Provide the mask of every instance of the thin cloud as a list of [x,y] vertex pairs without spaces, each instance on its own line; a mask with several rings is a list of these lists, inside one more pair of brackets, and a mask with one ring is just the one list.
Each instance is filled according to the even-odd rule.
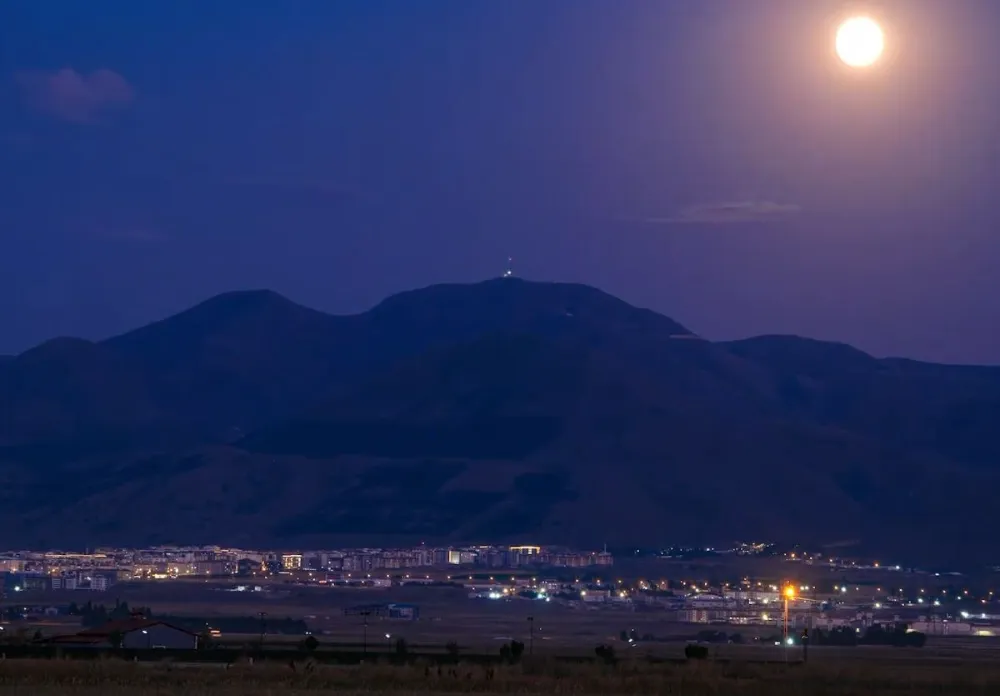
[[63,121],[82,124],[93,123],[106,113],[126,107],[135,100],[135,91],[125,78],[112,70],[100,69],[85,75],[69,68],[65,68],[54,72],[40,71],[23,71],[16,74],[15,79],[20,88],[26,104],[32,109]]
[[698,205],[688,207],[669,217],[656,217],[646,218],[641,221],[650,224],[723,224],[771,221],[788,217],[801,211],[799,205],[762,200],[746,200]]

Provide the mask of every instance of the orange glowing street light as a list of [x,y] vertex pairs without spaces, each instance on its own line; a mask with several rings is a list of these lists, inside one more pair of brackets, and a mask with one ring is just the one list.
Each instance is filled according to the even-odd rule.
[[795,586],[787,585],[784,589],[783,593],[784,597],[784,610],[783,633],[783,644],[787,649],[788,643],[788,632],[789,610],[789,601],[795,598],[796,594]]

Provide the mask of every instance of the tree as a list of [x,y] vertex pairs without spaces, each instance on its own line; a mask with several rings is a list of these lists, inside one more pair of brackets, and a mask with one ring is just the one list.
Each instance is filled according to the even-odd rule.
[[27,643],[28,639],[27,628],[23,627],[18,627],[10,639],[13,645],[23,645]]
[[510,643],[510,649],[512,661],[516,662],[519,661],[524,652],[525,647],[524,643],[513,639]]
[[595,653],[600,660],[607,664],[614,664],[616,660],[615,652],[613,647],[608,645],[600,645],[595,648]]
[[446,653],[453,657],[458,657],[460,650],[458,643],[454,641],[449,641],[445,646]]
[[395,653],[399,656],[405,656],[408,652],[408,646],[406,640],[400,636],[395,642],[395,647],[394,645]]
[[315,652],[319,646],[319,642],[317,638],[313,635],[309,635],[302,641],[301,645],[304,650],[310,653]]
[[122,647],[124,639],[124,633],[116,630],[111,632],[108,636],[108,639],[112,647],[116,649],[120,649]]
[[707,658],[709,651],[707,646],[690,643],[685,646],[684,654],[687,659],[695,659],[702,660]]
[[115,606],[113,610],[110,614],[110,617],[114,619],[128,619],[131,615],[128,602],[121,602],[116,600]]

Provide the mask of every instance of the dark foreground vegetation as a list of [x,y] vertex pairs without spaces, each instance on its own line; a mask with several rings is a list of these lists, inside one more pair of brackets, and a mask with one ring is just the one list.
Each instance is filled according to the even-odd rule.
[[251,664],[248,659],[232,665],[196,665],[166,660],[154,663],[111,659],[89,661],[0,659],[0,694],[141,696],[180,693],[186,696],[327,693],[439,694],[450,693],[509,694],[684,694],[690,696],[736,694],[743,696],[843,696],[859,694],[895,694],[913,696],[928,694],[993,695],[1000,677],[1000,666],[936,665],[932,662],[812,664],[772,664],[724,663],[697,660],[681,664],[657,664],[624,660],[613,663],[570,664],[544,659],[525,658],[514,664],[486,665],[457,662],[450,665],[434,665],[426,661],[396,666],[371,662],[358,666],[330,666],[308,660]]

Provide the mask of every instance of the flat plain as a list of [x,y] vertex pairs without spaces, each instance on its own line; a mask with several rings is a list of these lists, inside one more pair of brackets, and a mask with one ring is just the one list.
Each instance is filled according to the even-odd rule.
[[[156,615],[202,617],[210,625],[214,618],[265,615],[265,642],[270,646],[298,644],[304,635],[274,633],[267,622],[285,618],[303,619],[324,649],[366,646],[371,653],[390,652],[400,637],[416,652],[443,652],[446,643],[457,642],[464,653],[497,655],[502,644],[514,639],[523,642],[537,655],[593,656],[596,645],[612,645],[619,653],[679,659],[685,643],[707,629],[741,634],[747,645],[712,645],[713,656],[742,659],[749,650],[755,659],[784,660],[789,650],[752,641],[781,633],[780,625],[713,625],[674,622],[666,612],[637,605],[590,607],[578,603],[574,608],[559,602],[470,599],[467,590],[447,587],[394,587],[390,589],[363,589],[285,585],[270,592],[233,592],[231,583],[197,582],[147,582],[122,584],[106,594],[81,597],[79,593],[23,598],[33,603],[63,604],[88,598],[98,603],[126,602],[132,607],[150,607]],[[930,636],[927,649],[911,651],[926,660],[933,650],[937,660],[1000,661],[1000,638]],[[419,607],[419,619],[414,621],[345,614],[353,606],[393,602],[411,603]],[[840,648],[812,646],[810,654],[830,660],[865,660],[890,648]],[[54,617],[28,625],[31,633],[38,629],[45,635],[72,633],[81,628],[76,617]],[[221,643],[234,647],[259,643],[260,633],[223,633]],[[620,640],[622,631],[634,631],[641,639],[632,646]],[[900,660],[909,650],[893,649]]]
[[[183,693],[187,696],[221,696],[334,692],[341,694],[690,694],[845,696],[849,694],[1000,694],[1000,638],[930,636],[926,648],[811,646],[805,665],[801,648],[784,648],[756,638],[775,634],[776,626],[716,626],[669,621],[661,610],[571,607],[558,602],[472,600],[464,589],[435,587],[398,587],[387,590],[286,586],[267,592],[233,592],[231,585],[198,582],[122,584],[94,601],[152,607],[157,614],[206,617],[265,615],[265,619],[304,618],[320,643],[316,659],[301,659],[293,649],[304,636],[266,633],[267,647],[289,646],[288,659],[273,657],[253,665],[246,656],[231,665],[186,663],[169,659],[133,663],[114,658],[93,661],[0,659],[0,694],[136,696]],[[707,628],[742,634],[746,643],[709,645],[708,660],[683,662],[685,643]],[[390,602],[408,602],[420,607],[419,621],[392,620],[345,614],[345,608]],[[501,645],[513,639],[525,643],[526,653],[520,664],[490,667],[473,663],[473,655],[498,655]],[[74,617],[58,617],[36,624],[46,634],[78,631]],[[400,637],[417,656],[412,664],[392,665],[389,659]],[[228,633],[221,637],[222,645],[239,648],[256,645],[261,635]],[[338,649],[357,653],[363,645],[369,656],[361,666],[335,665]],[[439,667],[430,658],[445,652],[445,644],[454,641],[462,647],[456,662]],[[593,649],[601,644],[615,648],[615,665],[598,662]],[[633,645],[620,639],[622,630],[634,631],[643,638]],[[65,602],[65,597],[39,597],[37,601]],[[557,657],[576,657],[576,663],[561,662]]]
[[350,694],[449,694],[453,693],[514,694],[684,694],[692,696],[730,694],[746,696],[784,695],[845,696],[859,694],[886,694],[916,696],[945,693],[966,695],[993,694],[1000,685],[1000,668],[994,665],[968,666],[899,661],[845,665],[813,664],[765,665],[737,662],[698,662],[655,666],[638,660],[621,660],[616,664],[568,665],[537,657],[517,665],[493,668],[459,663],[441,669],[428,665],[394,666],[372,663],[356,667],[333,667],[305,662],[282,664],[239,664],[232,667],[137,663],[106,660],[96,662],[3,660],[0,664],[0,694],[53,696],[57,694],[126,696],[183,693],[188,696],[327,693]]

